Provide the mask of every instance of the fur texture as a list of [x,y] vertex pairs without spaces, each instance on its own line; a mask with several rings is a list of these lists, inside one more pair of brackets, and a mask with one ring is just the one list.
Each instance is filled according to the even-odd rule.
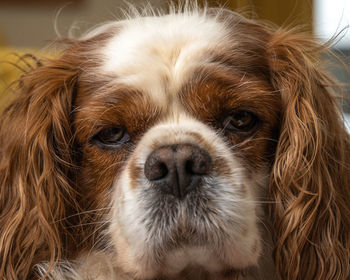
[[[307,35],[281,29],[273,29],[224,9],[202,9],[185,7],[181,12],[174,9],[168,14],[135,14],[124,20],[103,25],[78,39],[62,41],[65,47],[60,58],[42,60],[39,66],[21,77],[15,100],[2,114],[0,136],[0,279],[6,279],[104,280],[121,279],[289,279],[348,279],[350,275],[350,141],[332,91],[336,84],[321,69],[317,59],[323,48]],[[153,153],[169,146],[177,163],[181,153],[189,154],[191,164],[203,163],[209,166],[193,189],[183,197],[179,198],[147,175],[146,166]],[[205,152],[206,163],[198,159]]]

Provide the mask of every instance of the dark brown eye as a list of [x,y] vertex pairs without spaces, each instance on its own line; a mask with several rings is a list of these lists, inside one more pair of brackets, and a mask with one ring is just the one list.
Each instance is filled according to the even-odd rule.
[[129,141],[130,137],[128,133],[125,128],[121,127],[113,127],[111,128],[107,128],[103,129],[95,135],[92,139],[92,143],[96,145],[101,148],[108,149],[113,149],[118,148],[123,144]]
[[225,129],[235,132],[249,132],[254,129],[257,125],[259,121],[259,120],[256,115],[251,112],[247,111],[238,111],[234,112],[225,119],[223,123]]

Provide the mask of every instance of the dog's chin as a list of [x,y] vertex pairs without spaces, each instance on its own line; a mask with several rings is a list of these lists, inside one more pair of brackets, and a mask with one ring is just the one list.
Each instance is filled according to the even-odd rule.
[[116,222],[111,224],[110,233],[114,242],[114,246],[117,250],[117,263],[124,270],[143,279],[147,279],[159,277],[180,277],[184,273],[189,273],[194,270],[198,273],[221,274],[236,274],[240,270],[256,264],[260,253],[260,242],[254,223],[249,224],[239,221],[237,215],[228,215],[238,210],[232,207],[232,201],[227,200],[226,205],[221,202],[222,207],[218,207],[218,200],[222,195],[217,192],[219,183],[209,180],[200,187],[193,190],[182,199],[163,193],[156,188],[136,189],[132,200],[127,192],[120,196],[119,207],[116,216]]

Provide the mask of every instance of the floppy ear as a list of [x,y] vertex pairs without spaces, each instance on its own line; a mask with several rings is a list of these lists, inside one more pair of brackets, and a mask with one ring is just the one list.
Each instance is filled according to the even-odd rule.
[[72,149],[73,141],[70,116],[78,74],[77,68],[68,54],[59,59],[49,61],[21,78],[16,100],[2,113],[0,126],[0,244],[0,279],[27,279],[33,264],[44,259],[53,263],[62,254],[61,249],[66,235],[64,221],[60,221],[76,204],[74,200],[74,191],[71,186],[74,171]]
[[274,222],[275,248],[274,254],[277,271],[281,279],[347,279],[350,275],[350,168],[349,164],[350,152],[350,141],[341,118],[341,113],[329,89],[335,84],[317,65],[317,56],[323,48],[305,35],[298,35],[280,30],[273,34],[268,49],[272,81],[275,88],[280,91],[283,105],[283,116],[280,134],[270,185],[270,196],[276,203],[270,205],[270,214]]

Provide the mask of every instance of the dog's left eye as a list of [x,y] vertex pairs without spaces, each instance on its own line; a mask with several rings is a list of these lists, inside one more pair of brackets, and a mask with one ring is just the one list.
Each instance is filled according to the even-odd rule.
[[130,136],[125,128],[121,127],[113,127],[111,128],[107,128],[103,129],[99,132],[92,138],[92,142],[98,146],[102,148],[113,149],[113,148],[117,148],[121,145],[129,141],[130,140]]
[[258,117],[253,113],[252,112],[240,110],[232,113],[224,120],[223,125],[225,129],[235,132],[249,132],[254,129],[257,125],[259,121]]

